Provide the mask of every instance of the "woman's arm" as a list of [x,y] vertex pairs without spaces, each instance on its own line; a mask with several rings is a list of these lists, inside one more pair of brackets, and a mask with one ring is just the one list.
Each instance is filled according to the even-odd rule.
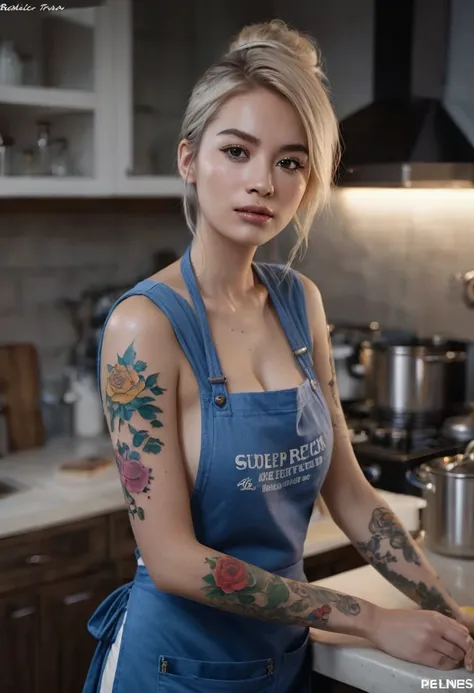
[[414,625],[412,632],[417,640],[410,644],[404,636],[401,648],[394,650],[392,630],[386,631],[386,610],[359,599],[338,592],[283,578],[199,543],[195,537],[190,509],[190,497],[179,439],[177,420],[177,394],[182,353],[169,323],[163,314],[145,297],[130,297],[118,306],[111,317],[105,331],[101,363],[101,384],[105,411],[134,536],[152,580],[159,589],[220,609],[253,618],[319,628],[374,638],[381,648],[403,657],[446,669],[454,668],[464,656],[468,647],[462,626],[438,614],[426,614],[425,620]]
[[306,277],[302,277],[314,340],[313,347],[315,368],[330,410],[334,431],[334,450],[330,467],[322,489],[323,498],[333,519],[367,561],[398,589],[425,609],[434,610],[463,622],[463,615],[455,601],[451,597],[422,553],[396,516],[386,505],[382,497],[365,478],[356,459],[350,440],[338,393],[330,339],[323,304],[317,287]]

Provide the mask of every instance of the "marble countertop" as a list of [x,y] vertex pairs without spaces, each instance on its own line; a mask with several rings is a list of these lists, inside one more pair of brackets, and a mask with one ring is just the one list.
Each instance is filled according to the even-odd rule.
[[[9,483],[18,491],[0,499],[0,538],[50,526],[75,521],[125,508],[123,496],[115,464],[90,477],[81,478],[60,472],[59,466],[69,460],[90,455],[112,456],[112,447],[108,435],[92,439],[58,439],[43,447],[13,454],[0,460],[0,480]],[[348,538],[329,517],[320,515],[316,510],[310,523],[303,555],[307,557],[350,544]],[[426,504],[422,499],[383,492],[382,496],[397,514],[408,530],[416,530],[419,526],[419,509]]]
[[[474,681],[474,675],[463,668],[447,672],[399,660],[377,649],[365,639],[311,629],[313,642],[313,670],[331,678],[370,693],[420,693],[423,679],[437,680],[437,689],[447,688],[449,679]],[[371,566],[365,566],[314,583],[361,598],[386,608],[402,608],[415,609],[419,607],[396,589]],[[423,549],[423,540],[418,543],[431,563],[460,606],[474,605],[474,561],[447,558]]]

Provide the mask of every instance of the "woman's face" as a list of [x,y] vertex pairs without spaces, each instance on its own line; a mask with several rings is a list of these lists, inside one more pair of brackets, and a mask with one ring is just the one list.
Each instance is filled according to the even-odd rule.
[[[222,235],[240,245],[259,246],[269,241],[288,225],[296,213],[305,191],[308,177],[308,159],[306,135],[299,117],[291,104],[284,98],[264,88],[258,88],[246,93],[235,96],[225,103],[217,117],[206,129],[197,158],[189,172],[188,181],[196,183],[200,210],[200,231],[209,229]],[[187,145],[182,143],[180,147],[181,173],[185,175]]]

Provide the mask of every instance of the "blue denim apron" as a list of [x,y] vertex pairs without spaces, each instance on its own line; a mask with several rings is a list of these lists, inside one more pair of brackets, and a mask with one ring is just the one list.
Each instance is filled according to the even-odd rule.
[[[142,281],[117,301],[136,294],[149,297],[168,318],[199,383],[202,418],[202,443],[199,467],[191,501],[192,515],[197,542],[284,577],[306,582],[303,567],[303,547],[314,503],[329,466],[333,442],[330,415],[312,365],[310,336],[302,284],[294,271],[285,276],[280,265],[253,263],[256,278],[266,287],[305,380],[300,386],[278,391],[229,393],[211,336],[204,305],[190,260],[190,246],[181,260],[181,270],[194,306],[164,284],[148,280]],[[311,652],[307,628],[253,619],[205,605],[156,589],[137,550],[138,566],[134,582],[119,588],[101,604],[89,622],[89,630],[99,641],[83,692],[98,693],[108,652],[124,622],[112,693],[185,693],[305,693],[310,690]]]

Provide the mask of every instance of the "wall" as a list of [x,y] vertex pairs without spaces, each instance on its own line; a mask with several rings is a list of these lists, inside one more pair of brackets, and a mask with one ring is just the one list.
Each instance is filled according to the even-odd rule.
[[60,215],[56,214],[33,215],[17,214],[0,215],[0,342],[31,341],[38,346],[45,377],[57,374],[68,359],[76,336],[66,309],[61,307],[61,299],[68,298],[77,299],[85,289],[110,285],[132,284],[151,271],[152,253],[159,249],[170,247],[181,253],[190,239],[181,216],[173,216],[97,214]]
[[[412,328],[422,335],[442,334],[459,338],[474,339],[474,310],[466,307],[461,300],[462,288],[455,275],[474,269],[474,190],[379,190],[347,189],[334,192],[330,210],[315,223],[306,257],[296,267],[313,279],[321,289],[329,320],[364,324],[376,319],[384,326]],[[284,259],[293,241],[292,235],[285,231],[280,244],[280,259]]]

